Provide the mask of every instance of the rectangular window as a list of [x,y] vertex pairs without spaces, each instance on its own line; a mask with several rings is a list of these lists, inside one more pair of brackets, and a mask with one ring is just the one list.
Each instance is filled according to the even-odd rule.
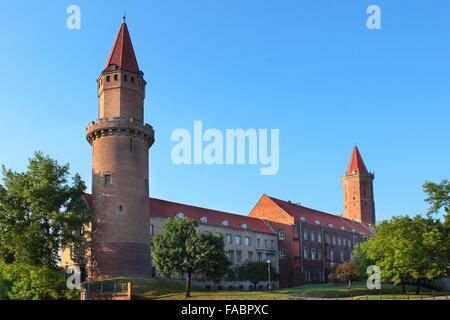
[[305,247],[304,250],[304,259],[307,260],[309,259],[309,251],[308,247]]
[[127,79],[127,75],[124,75],[123,78],[125,82],[126,82],[128,78]]
[[258,262],[262,262],[262,252],[257,252],[257,258]]
[[321,243],[322,243],[322,233],[321,235],[320,230],[317,235],[318,242]]
[[253,251],[248,251],[248,261],[252,262],[253,260]]
[[232,250],[228,251],[228,257],[232,265],[233,263],[234,265],[234,252],[235,251]]
[[118,80],[118,76],[116,73],[114,76],[114,81],[117,81]]
[[286,256],[286,249],[280,249],[279,253],[280,257],[281,258],[285,258]]
[[246,246],[251,246],[251,238],[249,237],[245,237],[244,241],[246,242],[244,242]]
[[268,242],[266,238],[264,241],[264,246],[267,250],[268,246]]
[[344,262],[344,253],[342,250],[340,253],[340,262]]
[[257,247],[260,248],[261,247],[260,244],[260,240],[258,237],[257,242]]
[[318,249],[317,253],[317,257],[318,261],[322,261],[323,257],[322,254],[322,250],[320,249]]
[[341,246],[342,242],[341,241],[341,237],[338,237],[338,245]]
[[336,245],[336,238],[333,234],[332,239],[332,244],[335,245]]
[[150,236],[153,236],[154,234],[154,225],[150,225]]
[[105,174],[104,177],[104,184],[107,185],[111,185],[112,183],[112,178],[111,174]]
[[303,233],[304,235],[304,240],[308,240],[308,233],[305,229]]
[[242,252],[240,251],[236,251],[236,263],[239,264],[242,262]]
[[106,82],[110,82],[110,76],[108,76],[110,75],[106,76]]
[[314,248],[312,248],[311,251],[311,260],[314,261],[316,260],[316,252]]
[[274,249],[274,240],[271,240],[271,245],[270,249]]
[[280,230],[279,233],[279,240],[285,240],[285,231],[284,230]]
[[315,241],[315,235],[314,231],[311,231],[310,237],[311,239],[311,241]]
[[226,234],[225,239],[226,244],[231,244],[232,242],[232,236],[230,234]]
[[237,245],[241,245],[241,236],[237,235],[236,237],[235,235],[235,244]]

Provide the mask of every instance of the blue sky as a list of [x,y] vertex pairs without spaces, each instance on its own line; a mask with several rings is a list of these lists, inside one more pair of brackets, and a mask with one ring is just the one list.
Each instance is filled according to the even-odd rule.
[[[332,0],[284,1],[201,0],[183,1],[41,1],[4,1],[0,15],[0,28],[2,72],[0,79],[0,163],[17,170],[23,170],[34,150],[41,150],[64,163],[70,162],[72,172],[79,172],[91,188],[91,149],[85,138],[86,123],[97,118],[96,80],[105,62],[125,12],[138,60],[148,82],[145,120],[156,128],[156,142],[151,151],[151,193],[154,197],[247,214],[263,193],[333,213],[343,212],[343,198],[340,178],[345,172],[353,146],[357,143],[368,168],[374,171],[377,219],[386,219],[393,215],[423,213],[427,208],[421,186],[425,180],[439,181],[450,176],[450,130],[450,4],[447,0],[433,1]],[[194,120],[202,120],[205,128],[280,128],[280,172],[274,176],[259,176],[259,166],[174,166],[170,159],[172,131],[178,128],[192,129]],[[382,30],[370,31],[366,28],[366,9],[371,4],[380,5],[382,12]],[[71,3],[81,7],[81,30],[68,30],[66,9]]]

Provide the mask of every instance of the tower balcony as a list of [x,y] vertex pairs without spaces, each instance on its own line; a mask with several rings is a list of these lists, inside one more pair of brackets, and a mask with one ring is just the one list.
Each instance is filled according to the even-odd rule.
[[148,124],[144,124],[142,121],[135,119],[128,119],[117,117],[111,118],[104,118],[98,119],[89,123],[86,129],[86,137],[87,141],[91,144],[96,139],[107,136],[118,135],[124,135],[141,138],[148,143],[149,147],[153,146],[154,140],[154,130],[152,126]]

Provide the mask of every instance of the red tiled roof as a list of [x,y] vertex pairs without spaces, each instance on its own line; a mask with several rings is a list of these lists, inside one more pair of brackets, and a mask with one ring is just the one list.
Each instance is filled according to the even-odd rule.
[[366,167],[358,149],[356,145],[353,150],[351,158],[346,174],[349,175],[365,173],[369,173]]
[[127,25],[124,21],[121,26],[118,34],[109,56],[105,65],[104,70],[106,70],[109,66],[114,64],[119,69],[135,73],[139,73],[139,68],[136,57],[134,51],[131,39],[128,30]]
[[305,222],[312,225],[318,225],[325,227],[343,231],[350,232],[354,229],[356,233],[366,236],[372,236],[374,233],[370,228],[362,223],[339,216],[304,207],[297,204],[292,203],[271,197],[268,197],[273,201],[287,213],[292,216]]
[[224,227],[223,221],[229,222],[227,227],[244,230],[242,226],[246,224],[247,226],[246,230],[263,233],[275,234],[275,233],[263,220],[246,216],[198,207],[185,204],[178,203],[152,198],[149,199],[150,205],[150,216],[167,218],[165,217],[174,217],[181,213],[186,217],[188,217],[198,222],[205,217],[207,218],[207,224]]
[[91,207],[92,209],[92,195],[90,194],[84,193],[83,196],[84,199],[87,203],[90,209]]

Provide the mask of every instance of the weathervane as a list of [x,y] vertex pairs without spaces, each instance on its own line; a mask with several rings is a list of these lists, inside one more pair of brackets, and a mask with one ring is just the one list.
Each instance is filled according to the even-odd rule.
[[124,13],[122,19],[123,17],[123,23],[127,22],[126,21],[126,13]]

